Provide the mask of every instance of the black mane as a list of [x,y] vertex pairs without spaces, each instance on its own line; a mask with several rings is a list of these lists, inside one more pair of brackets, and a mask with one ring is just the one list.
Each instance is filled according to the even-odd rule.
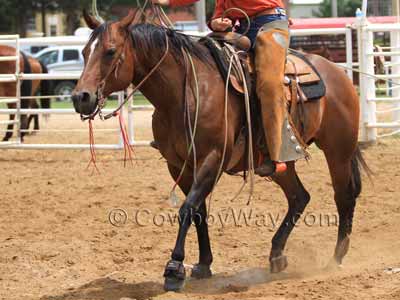
[[[169,49],[179,64],[183,61],[182,54],[182,49],[193,56],[197,58],[205,64],[209,65],[213,59],[208,49],[192,38],[182,33],[163,27],[144,23],[138,24],[131,27],[131,35],[134,47],[141,50],[140,55],[147,59],[156,58],[160,58],[159,52],[165,51],[166,47],[166,36],[168,37]],[[106,32],[108,31],[108,27],[112,23],[106,22],[97,27],[90,35],[88,44],[92,44],[97,38],[100,44],[102,43]]]
[[192,38],[184,34],[178,32],[174,30],[150,24],[137,24],[132,27],[131,31],[134,47],[141,50],[144,56],[150,59],[155,49],[159,49],[161,51],[165,51],[166,47],[166,36],[168,37],[170,50],[178,62],[182,61],[182,49],[183,49],[206,64],[209,64],[212,59],[208,50]]

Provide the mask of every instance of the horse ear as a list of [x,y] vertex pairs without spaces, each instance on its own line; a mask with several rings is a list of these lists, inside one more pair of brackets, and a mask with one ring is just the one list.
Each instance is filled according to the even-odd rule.
[[120,21],[120,25],[121,27],[126,28],[131,25],[134,20],[136,16],[137,11],[130,9],[128,15],[125,17]]
[[83,17],[87,25],[90,29],[94,30],[100,26],[101,24],[101,22],[87,12],[85,8],[83,11]]

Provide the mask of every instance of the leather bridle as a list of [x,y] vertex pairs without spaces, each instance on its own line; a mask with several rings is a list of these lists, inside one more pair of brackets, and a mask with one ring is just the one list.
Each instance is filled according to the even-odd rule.
[[[128,28],[126,34],[124,41],[122,50],[114,61],[110,68],[108,73],[104,77],[99,84],[96,91],[97,97],[97,108],[93,113],[89,115],[85,115],[81,114],[81,121],[89,120],[93,120],[98,114],[102,120],[106,120],[110,118],[118,115],[118,113],[122,108],[129,100],[149,78],[160,66],[165,59],[169,51],[169,41],[167,33],[165,31],[166,47],[165,51],[162,56],[158,62],[133,90],[116,109],[112,112],[106,115],[102,115],[102,110],[105,106],[106,102],[106,97],[104,97],[104,89],[108,78],[114,73],[116,79],[118,78],[119,70],[120,65],[124,62],[125,58],[125,54],[126,48],[129,43],[127,41],[132,36]],[[110,42],[111,40],[111,33],[110,35]],[[110,43],[111,45],[114,43]]]

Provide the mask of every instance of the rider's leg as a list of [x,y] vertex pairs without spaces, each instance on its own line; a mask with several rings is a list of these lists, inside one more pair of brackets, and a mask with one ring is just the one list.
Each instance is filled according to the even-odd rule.
[[[290,141],[283,140],[282,137],[287,137],[283,130],[288,130],[286,99],[284,89],[284,75],[287,51],[289,40],[289,31],[282,26],[283,22],[279,22],[276,27],[271,23],[271,25],[261,29],[257,37],[255,45],[255,62],[257,77],[257,95],[260,101],[262,117],[266,142],[268,150],[269,159],[265,160],[264,164],[260,166],[256,169],[256,173],[262,176],[271,176],[273,173],[285,170],[285,161],[294,160],[293,157],[288,157],[282,149],[287,149],[281,145]],[[296,147],[294,142],[289,147]],[[296,160],[301,157],[295,157]]]

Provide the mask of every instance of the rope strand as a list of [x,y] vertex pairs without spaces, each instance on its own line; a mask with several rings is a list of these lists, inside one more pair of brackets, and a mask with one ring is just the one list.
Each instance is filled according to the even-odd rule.
[[93,165],[92,176],[96,170],[99,175],[100,173],[96,163],[97,159],[95,148],[95,143],[93,125],[93,120],[91,119],[90,118],[88,123],[89,125],[89,136],[90,154],[90,160],[88,164],[86,169],[89,169],[91,165]]

